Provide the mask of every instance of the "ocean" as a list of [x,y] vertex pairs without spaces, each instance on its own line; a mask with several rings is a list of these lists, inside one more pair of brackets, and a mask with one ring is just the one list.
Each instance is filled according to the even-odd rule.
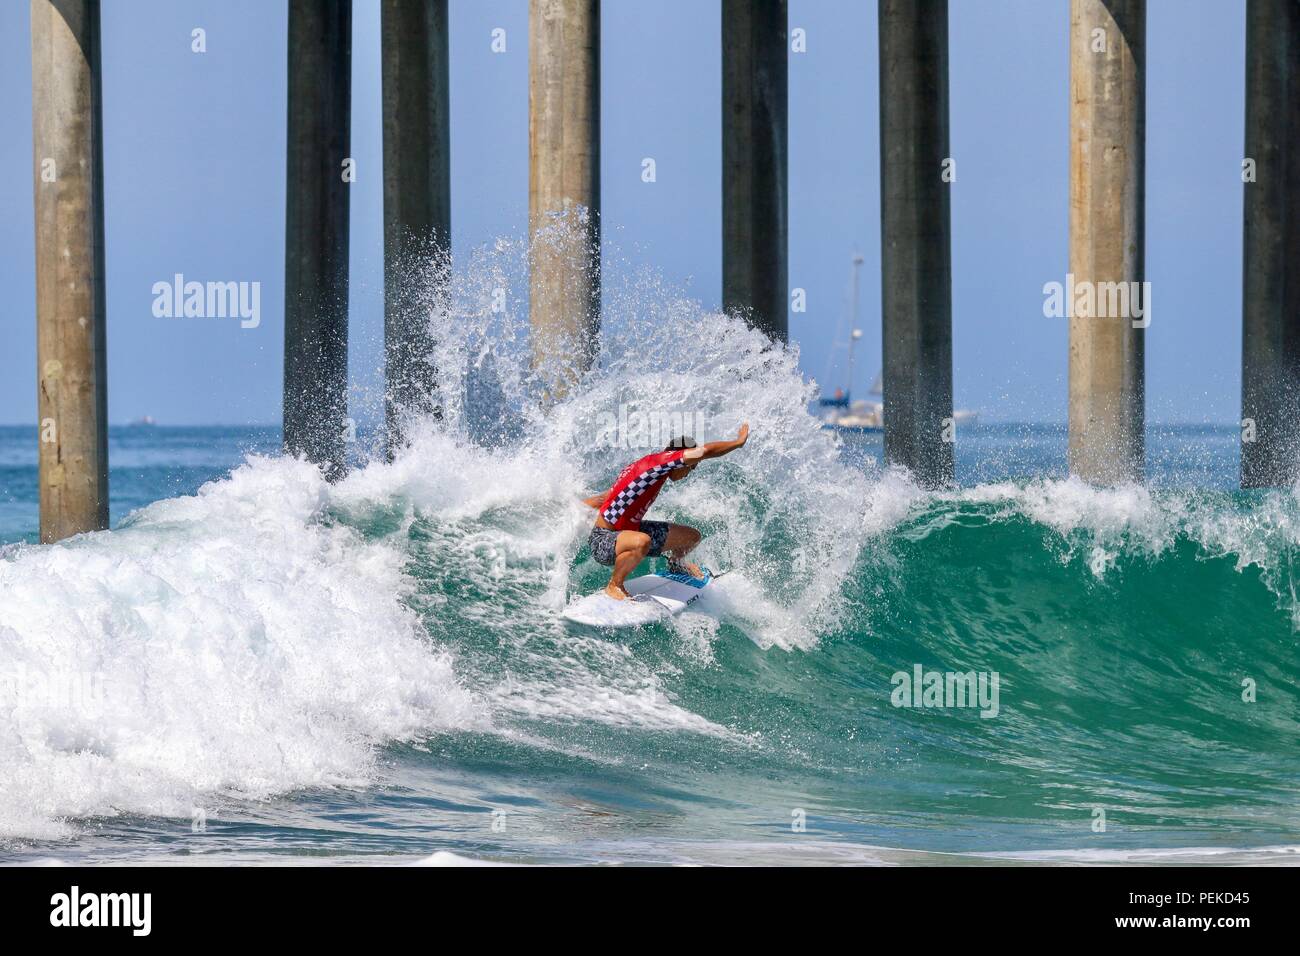
[[[599,367],[579,390],[545,414],[528,401],[526,366],[473,334],[446,346],[438,368],[463,373],[463,389],[447,391],[443,420],[412,423],[412,445],[392,463],[376,459],[363,429],[350,476],[331,486],[308,464],[280,455],[277,429],[148,427],[110,430],[112,530],[38,546],[34,427],[0,430],[0,862],[387,863],[466,861],[552,863],[1294,863],[1300,860],[1300,607],[1293,564],[1300,536],[1298,491],[1236,491],[1238,431],[1231,427],[1150,427],[1147,485],[1098,490],[1066,476],[1063,426],[982,424],[958,433],[956,486],[927,492],[882,464],[879,436],[835,437],[806,410],[816,388],[799,374],[795,352],[769,351],[744,326],[721,319],[709,344],[686,355],[673,348],[692,316],[671,310],[635,336],[612,331]],[[645,450],[625,430],[628,408],[689,416],[713,440],[750,421],[750,444],[665,489],[651,515],[702,528],[701,563],[730,572],[681,616],[618,635],[590,631],[560,617],[566,600],[602,587],[606,573],[586,552],[591,513],[579,503]],[[950,675],[973,678],[963,700]]]

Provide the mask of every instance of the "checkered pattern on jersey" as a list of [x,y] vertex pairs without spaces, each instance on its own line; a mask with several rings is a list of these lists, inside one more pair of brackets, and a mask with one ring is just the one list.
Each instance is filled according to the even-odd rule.
[[680,460],[665,464],[661,464],[645,471],[623,489],[609,504],[603,512],[605,519],[612,524],[616,523],[626,510],[651,486],[669,472],[680,465]]

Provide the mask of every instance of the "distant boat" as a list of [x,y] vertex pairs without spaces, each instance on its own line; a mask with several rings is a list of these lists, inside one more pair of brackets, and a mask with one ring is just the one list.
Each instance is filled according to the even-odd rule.
[[[883,421],[880,402],[852,401],[851,394],[854,378],[854,353],[856,342],[864,336],[862,330],[857,328],[859,289],[859,270],[864,261],[862,256],[855,252],[851,258],[852,268],[851,328],[848,340],[848,388],[837,388],[832,396],[819,399],[819,406],[827,411],[823,416],[823,427],[845,432],[869,433],[883,431]],[[878,381],[873,387],[873,394],[878,394]],[[838,344],[832,346],[832,356]]]
[[128,423],[128,427],[152,427],[157,425],[157,421],[150,415],[145,415],[133,420]]
[[[852,400],[849,394],[838,388],[832,397],[824,397],[819,402],[819,406],[828,410],[823,417],[823,427],[843,432],[862,433],[882,433],[884,425],[884,406],[882,390],[882,375],[878,374],[871,387],[869,395],[879,396],[880,400]],[[955,409],[952,415],[954,426],[972,426],[978,424],[978,411],[969,409]]]
[[[882,433],[884,426],[883,373],[877,374],[867,394],[876,398],[855,400],[851,398],[854,362],[854,345],[863,335],[862,329],[856,327],[858,312],[858,271],[863,262],[863,257],[855,252],[852,258],[852,294],[851,317],[853,324],[848,340],[848,389],[838,387],[832,396],[820,398],[818,405],[825,411],[822,417],[822,427],[846,433]],[[978,414],[975,410],[959,409],[953,411],[953,424],[957,426],[977,424]]]
[[851,401],[850,396],[838,388],[834,397],[821,399],[819,405],[828,410],[823,416],[822,427],[842,432],[863,433],[879,433],[883,431],[883,403],[863,400]]

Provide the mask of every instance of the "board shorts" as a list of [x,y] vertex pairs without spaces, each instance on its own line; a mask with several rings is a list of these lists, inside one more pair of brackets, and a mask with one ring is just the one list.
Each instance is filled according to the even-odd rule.
[[[611,566],[615,563],[617,537],[621,531],[597,527],[592,528],[588,541],[593,558],[602,565]],[[661,556],[671,525],[666,522],[644,520],[640,524],[639,530],[649,535],[651,540],[648,556],[653,557]]]

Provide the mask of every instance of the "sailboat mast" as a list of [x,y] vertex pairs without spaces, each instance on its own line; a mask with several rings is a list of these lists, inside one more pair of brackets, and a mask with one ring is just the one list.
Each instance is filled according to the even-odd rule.
[[864,260],[860,254],[854,253],[852,260],[852,295],[848,366],[847,397],[851,400],[853,386],[854,358],[854,349],[857,339],[862,336],[858,324],[859,286],[859,270]]

